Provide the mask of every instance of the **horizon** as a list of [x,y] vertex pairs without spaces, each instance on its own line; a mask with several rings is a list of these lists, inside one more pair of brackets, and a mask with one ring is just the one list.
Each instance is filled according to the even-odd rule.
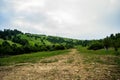
[[16,29],[21,31],[25,33],[39,34],[43,34],[47,35],[63,37],[75,39],[85,40],[102,39],[111,34],[119,33],[120,31],[120,0],[95,0],[50,0],[22,0],[18,1],[14,0],[1,0],[0,3],[0,30],[7,29]]

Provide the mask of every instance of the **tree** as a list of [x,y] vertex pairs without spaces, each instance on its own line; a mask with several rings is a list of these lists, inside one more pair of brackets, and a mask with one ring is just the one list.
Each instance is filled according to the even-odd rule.
[[114,47],[115,51],[118,51],[118,49],[120,46],[120,33],[119,33],[115,35],[111,34],[110,38],[111,40],[111,46]]
[[14,55],[18,54],[17,47],[17,45],[16,44],[12,44],[12,49],[13,51],[12,55]]
[[8,42],[6,41],[4,41],[1,46],[1,51],[2,55],[11,55],[13,52],[12,48]]
[[104,38],[103,43],[106,50],[108,50],[109,46],[110,48],[111,41],[109,37],[105,37],[107,38]]
[[2,46],[6,47],[4,46],[10,46],[10,44],[6,41],[5,40],[2,44]]
[[58,44],[54,46],[54,50],[61,50],[65,49],[64,45],[58,45]]
[[110,37],[106,37],[103,41],[105,48],[108,49],[108,47],[113,47],[117,54],[118,54],[118,49],[120,46],[120,33],[116,33],[118,34],[113,35],[115,34],[111,34]]

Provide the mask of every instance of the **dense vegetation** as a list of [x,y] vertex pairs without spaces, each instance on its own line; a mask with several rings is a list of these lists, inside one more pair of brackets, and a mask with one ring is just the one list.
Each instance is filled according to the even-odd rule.
[[1,30],[0,33],[0,57],[12,55],[16,55],[21,54],[34,52],[43,51],[47,51],[62,50],[72,48],[77,45],[79,45],[83,42],[82,41],[74,39],[65,38],[53,36],[40,35],[36,34],[24,33],[15,29],[16,30],[4,29],[4,31]]
[[4,29],[4,31],[0,30],[0,57],[12,55],[16,55],[21,54],[34,52],[43,51],[47,51],[62,50],[72,48],[76,46],[82,45],[81,46],[85,47],[87,46],[89,50],[93,50],[106,49],[108,51],[110,47],[114,48],[115,52],[118,55],[119,54],[118,49],[120,46],[120,33],[115,34],[111,34],[111,35],[106,37],[106,38],[98,40],[81,40],[65,38],[54,36],[50,36],[34,34],[28,33],[24,33],[15,29],[16,30]]
[[120,46],[120,33],[116,33],[118,34],[113,35],[115,34],[111,34],[111,35],[106,37],[103,41],[105,48],[108,49],[109,47],[113,47],[115,51],[118,51],[118,49]]
[[91,43],[86,45],[90,46],[88,48],[89,50],[93,50],[106,49],[108,52],[109,48],[114,48],[114,50],[117,56],[118,55],[120,54],[118,50],[119,47],[120,49],[120,33],[116,33],[118,34],[112,34],[109,36],[108,36],[105,38],[101,40],[91,40]]

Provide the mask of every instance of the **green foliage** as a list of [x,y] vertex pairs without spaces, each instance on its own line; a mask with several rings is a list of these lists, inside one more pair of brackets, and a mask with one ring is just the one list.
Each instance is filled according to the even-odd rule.
[[64,45],[53,45],[53,48],[56,50],[64,50],[65,49]]
[[118,52],[118,48],[120,48],[120,33],[116,33],[118,34],[112,34],[109,36],[108,36],[102,40],[93,40],[89,41],[89,45],[88,43],[86,44],[90,47],[88,47],[89,50],[93,50],[104,49],[104,48],[108,51],[109,48],[114,48],[115,52],[113,52],[117,55],[120,55],[120,52]]
[[[34,52],[41,51],[46,51],[61,50],[72,48],[76,45],[82,44],[81,43],[81,41],[79,40],[72,39],[59,37],[51,36],[41,35],[35,34],[25,33],[25,34],[20,31],[16,30],[12,30],[6,29],[4,31],[0,31],[0,39],[1,37],[0,41],[1,45],[5,40],[11,45],[7,45],[5,44],[4,46],[0,47],[0,53],[1,51],[0,55],[1,53],[0,57],[11,55],[16,55],[21,54]],[[8,50],[9,49],[8,51],[5,50],[7,46]]]
[[15,29],[13,30],[8,29],[4,29],[4,31],[0,31],[0,38],[6,39],[7,40],[12,38],[12,36],[14,36],[18,34],[24,34],[22,32]]
[[[21,54],[34,52],[41,51],[45,51],[62,50],[72,48],[76,47],[74,46],[82,45],[84,47],[89,46],[89,48],[87,49],[96,50],[103,48],[107,48],[105,49],[108,50],[108,48],[113,47],[117,56],[119,53],[117,52],[119,47],[120,47],[120,33],[114,35],[112,34],[111,36],[104,38],[106,39],[100,40],[80,40],[65,38],[54,36],[50,36],[34,34],[26,33],[25,34],[20,31],[16,30],[12,30],[6,29],[4,31],[0,31],[0,45],[1,43],[0,51],[1,53],[0,58],[1,56],[12,55],[16,55]],[[4,41],[6,40],[9,44],[8,46]],[[8,51],[7,51],[4,49],[8,48]],[[6,44],[4,45],[1,44]]]
[[103,44],[101,43],[96,42],[98,43],[94,43],[87,48],[90,50],[98,50],[104,48]]
[[115,34],[111,34],[108,38],[107,36],[104,40],[104,44],[106,48],[111,47],[113,47],[117,54],[119,53],[117,52],[119,47],[120,47],[120,33],[116,33],[118,34],[113,35]]
[[[113,48],[111,48],[108,50],[107,51],[103,49],[97,50],[88,50],[88,47],[76,46],[78,47],[76,47],[79,52],[85,55],[86,54],[90,56],[93,55],[115,55],[114,52],[115,52]],[[120,53],[120,48],[119,51]]]
[[86,40],[82,41],[82,45],[83,47],[90,46],[88,45],[92,42],[89,40]]
[[111,41],[109,37],[106,37],[103,41],[104,45],[106,49],[107,51],[109,47],[110,47],[111,43]]
[[2,39],[0,39],[0,46],[2,44],[4,40]]
[[8,42],[6,41],[4,41],[0,47],[0,56],[3,56],[4,54],[8,55],[12,53],[13,52],[12,48]]

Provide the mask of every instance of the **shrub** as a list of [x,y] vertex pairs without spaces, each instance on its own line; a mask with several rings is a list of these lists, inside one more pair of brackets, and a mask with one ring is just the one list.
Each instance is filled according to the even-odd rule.
[[87,48],[90,50],[98,50],[104,48],[103,44],[99,43],[95,43],[91,45]]

